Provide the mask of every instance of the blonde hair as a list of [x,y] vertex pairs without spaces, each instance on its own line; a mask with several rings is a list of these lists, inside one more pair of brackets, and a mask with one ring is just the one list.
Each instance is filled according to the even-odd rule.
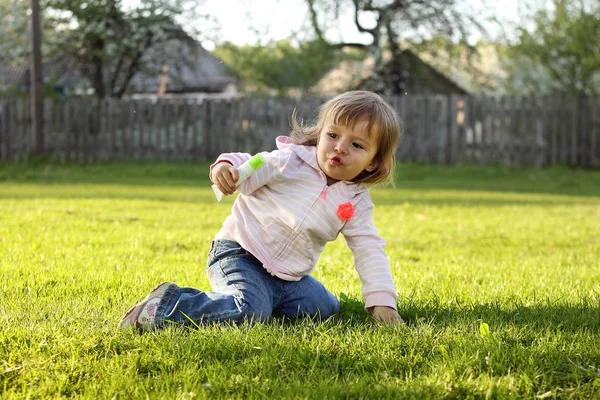
[[403,130],[401,121],[394,109],[377,94],[369,91],[349,91],[332,98],[320,107],[317,122],[307,126],[297,120],[296,111],[292,113],[291,122],[292,128],[291,137],[296,144],[308,146],[317,146],[321,131],[327,123],[346,126],[352,130],[357,123],[367,122],[367,126],[369,137],[375,136],[378,151],[373,159],[378,165],[376,169],[370,172],[364,171],[352,181],[356,183],[373,184],[393,182],[396,161],[395,152]]

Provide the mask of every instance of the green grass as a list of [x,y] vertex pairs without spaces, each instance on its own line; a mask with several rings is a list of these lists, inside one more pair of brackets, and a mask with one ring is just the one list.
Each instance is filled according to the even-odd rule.
[[493,167],[399,165],[396,188],[374,188],[375,222],[388,244],[387,249],[399,295],[399,310],[408,323],[406,327],[377,326],[364,311],[359,282],[343,239],[327,245],[314,274],[342,299],[342,313],[325,323],[278,320],[266,325],[215,325],[196,330],[174,327],[144,335],[115,329],[122,314],[161,280],[209,289],[204,271],[210,242],[231,208],[232,198],[216,204],[207,178],[208,164],[176,163],[140,163],[65,165],[37,161],[0,165],[0,398],[212,398],[526,398],[600,398],[600,172],[556,168],[540,170]]

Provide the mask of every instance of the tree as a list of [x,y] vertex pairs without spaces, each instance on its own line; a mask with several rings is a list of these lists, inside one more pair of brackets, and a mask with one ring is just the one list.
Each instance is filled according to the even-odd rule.
[[263,92],[274,90],[281,95],[289,94],[290,90],[299,90],[302,94],[309,89],[328,71],[341,60],[351,56],[340,51],[332,50],[327,44],[319,40],[306,41],[295,44],[289,39],[285,39],[267,44],[237,46],[230,43],[226,43],[216,48],[214,52],[220,58],[240,77],[245,86],[245,90]]
[[[412,43],[424,42],[434,37],[445,37],[457,42],[468,43],[471,34],[478,32],[484,35],[486,31],[481,23],[481,14],[461,8],[460,2],[456,0],[340,0],[306,0],[315,34],[321,40],[326,41],[327,31],[322,29],[323,21],[337,21],[343,9],[353,9],[354,22],[359,32],[369,34],[373,40],[369,43],[327,42],[334,48],[354,47],[355,48],[366,48],[375,61],[373,85],[372,90],[388,94],[394,93],[404,94],[405,80],[409,78],[403,68],[401,46],[408,46]],[[390,61],[385,60],[384,51],[390,52]],[[328,22],[328,26],[337,25]]]
[[[11,80],[8,74],[25,71],[31,75],[30,65],[32,57],[31,34],[31,2],[27,0],[0,0],[0,97],[5,98],[26,97],[30,93],[23,90],[23,85],[15,86],[13,81],[17,76],[13,75]],[[42,14],[41,18],[42,44],[42,57],[46,60],[51,52],[47,43],[56,41],[56,38],[60,35],[46,17]],[[48,79],[44,84],[43,92],[45,96],[55,96],[52,79]]]
[[[28,65],[31,57],[31,39],[29,31],[30,17],[29,13],[30,5],[30,1],[26,0],[0,0],[0,42],[0,65],[24,66]],[[41,17],[42,24],[43,37],[50,41],[54,41],[57,34],[54,30],[54,26],[44,17]],[[48,49],[46,45],[43,47],[44,55],[48,53]]]
[[507,85],[509,90],[524,93],[546,94],[556,92],[575,94],[600,94],[600,6],[596,1],[570,0],[554,0],[551,8],[539,8],[534,14],[529,25],[519,27],[517,37],[510,45],[506,53],[508,69]]
[[27,35],[22,34],[27,31],[28,18],[27,11],[29,6],[27,2],[16,0],[0,0],[0,36],[3,38],[0,42],[0,62],[5,65],[15,60],[26,61],[29,40]]
[[101,98],[106,96],[121,97],[126,91],[134,75],[143,70],[148,60],[144,56],[151,50],[160,52],[160,47],[174,41],[191,43],[193,39],[176,22],[187,14],[195,11],[193,1],[179,0],[140,0],[134,8],[126,9],[121,0],[46,0],[43,4],[54,25],[61,33],[61,40],[53,44],[53,54],[61,54],[74,60],[81,74],[88,79],[97,96]]

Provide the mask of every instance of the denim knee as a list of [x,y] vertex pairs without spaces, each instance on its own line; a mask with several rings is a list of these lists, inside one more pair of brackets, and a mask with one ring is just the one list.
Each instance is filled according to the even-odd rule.
[[272,313],[273,309],[263,302],[257,302],[249,301],[244,298],[237,298],[236,302],[240,311],[240,319],[245,320],[263,322],[268,322],[271,318]]
[[315,316],[321,320],[325,320],[336,314],[340,312],[340,302],[332,293],[328,293],[329,303],[321,304],[318,310],[318,315]]

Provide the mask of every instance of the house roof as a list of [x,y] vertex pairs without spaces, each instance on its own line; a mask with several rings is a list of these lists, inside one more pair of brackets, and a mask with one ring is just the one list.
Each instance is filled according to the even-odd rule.
[[[43,79],[43,83],[53,82],[59,86],[71,86],[77,80],[81,80],[80,76],[66,60],[57,59],[49,62],[43,63],[42,67]],[[29,65],[5,65],[0,67],[0,82],[12,86],[28,89],[31,83],[31,75]]]
[[462,87],[458,84],[452,79],[439,71],[430,64],[424,61],[417,55],[409,50],[407,49],[402,51],[402,56],[409,60],[413,63],[413,66],[417,69],[421,68],[426,71],[427,78],[433,79],[443,83],[446,88],[454,93],[459,94],[468,94],[468,91]]
[[[373,57],[369,57],[365,59],[357,61],[343,61],[336,67],[330,71],[311,89],[324,94],[333,95],[347,90],[363,88],[367,86],[374,73],[375,61]],[[454,81],[423,60],[410,50],[407,49],[402,51],[403,62],[406,67],[408,75],[407,82],[407,92],[412,93],[416,93],[435,92],[434,87],[442,87],[447,92],[462,94],[467,94],[468,92]],[[386,64],[391,61],[391,54],[387,53],[384,56]]]
[[28,69],[24,67],[10,66],[0,66],[0,82],[8,85],[15,86],[19,86],[23,84],[25,74]]
[[[235,80],[228,73],[226,68],[222,61],[206,50],[197,41],[192,41],[173,43],[158,50],[150,52],[146,55],[151,61],[147,64],[146,69],[137,73],[132,80],[130,86],[129,92],[156,93],[160,84],[160,72],[163,64],[170,66],[167,87],[167,93],[179,93],[202,92],[216,93],[223,92]],[[45,83],[54,82],[56,86],[72,88],[85,79],[74,66],[74,62],[66,57],[45,63],[42,69]],[[29,65],[22,66],[0,66],[0,83],[28,90],[31,81]]]
[[197,41],[174,43],[146,55],[154,61],[148,63],[148,68],[136,75],[132,80],[130,91],[139,92],[149,92],[156,93],[160,87],[161,71],[164,64],[168,66],[166,93],[172,93],[207,92],[211,93],[222,92],[235,80],[229,73],[221,60],[201,46]]

